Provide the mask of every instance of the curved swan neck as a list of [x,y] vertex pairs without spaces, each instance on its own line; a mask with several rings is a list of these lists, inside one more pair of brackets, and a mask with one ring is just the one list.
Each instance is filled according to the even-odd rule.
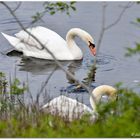
[[96,104],[100,102],[99,101],[101,100],[102,95],[106,95],[110,97],[108,98],[113,101],[114,100],[116,100],[117,96],[117,91],[114,87],[107,85],[102,85],[97,87],[93,90],[92,94],[94,97],[96,102],[93,101],[92,96],[90,98],[90,103],[93,109],[96,109]]
[[74,40],[75,37],[77,36],[81,38],[82,40],[88,44],[90,40],[92,42],[93,42],[93,38],[85,31],[79,28],[73,28],[69,30],[66,36],[66,41],[69,48],[74,57],[77,57],[78,56],[82,58],[83,56],[83,54],[81,50],[77,45]]
[[88,40],[89,41],[93,42],[93,39],[90,35],[90,34],[83,30],[79,28],[71,28],[73,29],[69,30],[66,36],[66,40],[68,44],[72,42],[75,43],[74,39],[76,35],[77,36],[80,37],[82,40],[88,44]]

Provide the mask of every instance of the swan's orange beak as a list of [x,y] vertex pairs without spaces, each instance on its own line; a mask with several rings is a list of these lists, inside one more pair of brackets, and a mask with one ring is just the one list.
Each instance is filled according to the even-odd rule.
[[91,51],[91,52],[95,57],[96,53],[96,49],[94,44],[92,44],[89,40],[89,47]]
[[91,47],[90,49],[93,55],[95,56],[96,54],[96,48],[95,47],[93,48]]

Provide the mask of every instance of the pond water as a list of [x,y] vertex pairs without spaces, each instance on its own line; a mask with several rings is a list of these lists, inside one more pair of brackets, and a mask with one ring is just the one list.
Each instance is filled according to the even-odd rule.
[[[132,88],[139,93],[140,88],[136,87],[140,80],[139,71],[140,73],[140,67],[139,56],[135,56],[127,58],[124,56],[126,52],[126,47],[130,47],[135,46],[135,42],[139,42],[140,33],[140,29],[131,23],[131,21],[135,21],[138,16],[139,18],[139,5],[135,4],[133,6],[126,10],[120,22],[109,30],[105,32],[97,58],[97,67],[92,83],[91,81],[92,88],[93,88],[99,85],[106,84],[113,85],[118,82],[122,81],[126,87]],[[83,91],[79,92],[65,92],[69,89],[73,88],[73,82],[70,77],[65,74],[62,70],[57,67],[54,62],[50,61],[35,59],[24,59],[19,56],[13,56],[11,57],[0,53],[0,71],[6,73],[8,79],[9,75],[16,76],[22,82],[28,83],[30,91],[34,99],[35,99],[38,93],[45,83],[51,73],[51,75],[41,95],[40,99],[42,103],[47,103],[48,97],[53,98],[62,94],[66,94],[73,98],[77,98],[78,100],[82,101],[89,106],[89,97],[88,93]],[[33,26],[41,25],[51,29],[56,32],[64,38],[68,30],[74,27],[78,27],[83,29],[90,33],[94,38],[96,44],[98,40],[101,28],[102,14],[102,2],[76,2],[76,8],[77,8],[76,12],[71,12],[71,16],[67,16],[66,14],[62,14],[58,13],[52,16],[48,14],[43,18],[44,23],[40,22],[37,23]],[[82,50],[84,54],[84,59],[81,61],[75,61],[61,62],[66,69],[71,71],[76,77],[78,79],[82,81],[86,78],[89,71],[90,66],[93,64],[94,58],[90,53],[88,49],[85,44],[81,40],[77,38],[76,41]],[[20,8],[15,12],[25,27],[31,23],[31,16],[35,14],[37,11],[42,10],[42,2],[23,2]],[[20,28],[6,9],[0,4],[0,31],[8,34],[12,35],[20,30]],[[121,11],[121,6],[128,4],[125,2],[108,2],[106,17],[106,23],[107,25],[113,22],[119,15]],[[3,53],[12,48],[5,38],[0,34],[0,51]],[[28,92],[25,95],[27,101],[31,99]],[[14,8],[16,6],[14,2],[10,2],[9,5]]]

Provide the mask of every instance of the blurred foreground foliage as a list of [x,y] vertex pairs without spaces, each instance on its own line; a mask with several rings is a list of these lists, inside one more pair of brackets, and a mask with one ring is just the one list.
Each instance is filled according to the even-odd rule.
[[[27,137],[36,138],[41,138],[45,137],[54,138],[59,138],[63,137],[68,138],[73,138],[75,137],[80,138],[84,137],[84,138],[113,137],[128,137],[126,138],[135,137],[140,137],[140,96],[136,93],[130,89],[122,88],[122,84],[119,83],[115,85],[118,90],[118,100],[115,102],[101,103],[103,104],[98,105],[99,118],[93,125],[89,122],[87,117],[84,117],[80,120],[76,120],[70,123],[65,121],[60,118],[56,116],[52,116],[44,113],[40,111],[40,110],[35,103],[31,106],[24,105],[21,100],[16,105],[11,103],[9,108],[1,105],[9,105],[9,100],[5,100],[1,95],[0,112],[0,137],[14,137],[23,138]],[[6,80],[3,73],[1,73],[0,80],[0,84],[4,79],[4,83]],[[19,85],[19,81],[15,83],[17,83],[17,89]],[[15,96],[20,97],[20,93]],[[14,102],[11,99],[10,102]],[[4,94],[8,94],[7,92]]]
[[140,43],[136,43],[136,47],[132,48],[127,48],[127,53],[124,55],[128,56],[131,56],[136,54],[140,54]]

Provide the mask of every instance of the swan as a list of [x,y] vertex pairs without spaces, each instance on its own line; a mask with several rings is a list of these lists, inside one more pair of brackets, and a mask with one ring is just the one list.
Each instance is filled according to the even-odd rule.
[[[90,102],[92,109],[84,104],[81,103],[74,99],[72,99],[63,95],[60,96],[55,98],[46,104],[42,106],[42,107],[43,112],[49,113],[53,115],[57,115],[69,121],[72,121],[76,119],[80,119],[83,115],[89,114],[90,116],[90,120],[91,122],[95,122],[98,117],[98,114],[96,108],[96,104],[100,102],[102,95],[104,95],[104,94],[109,96],[109,99],[113,101],[117,99],[117,91],[114,87],[107,85],[103,85],[96,87],[92,92],[92,96],[91,96],[90,97]],[[92,97],[93,96],[95,97],[95,102],[94,102]]]
[[[94,41],[91,35],[85,31],[79,28],[73,28],[69,30],[66,36],[66,41],[59,35],[55,32],[47,28],[40,26],[36,26],[38,27],[27,28],[26,30],[36,37],[47,49],[53,53],[57,60],[80,60],[83,58],[83,54],[81,50],[77,45],[74,40],[75,36],[79,36],[88,46],[91,52],[94,56],[96,55],[96,51]],[[26,32],[23,30],[22,30],[14,35],[16,37],[8,35],[2,32],[1,31],[2,34],[17,51],[23,52],[23,55],[29,57],[33,57],[42,59],[53,60],[53,57],[44,49],[40,49],[42,48],[38,42]]]

